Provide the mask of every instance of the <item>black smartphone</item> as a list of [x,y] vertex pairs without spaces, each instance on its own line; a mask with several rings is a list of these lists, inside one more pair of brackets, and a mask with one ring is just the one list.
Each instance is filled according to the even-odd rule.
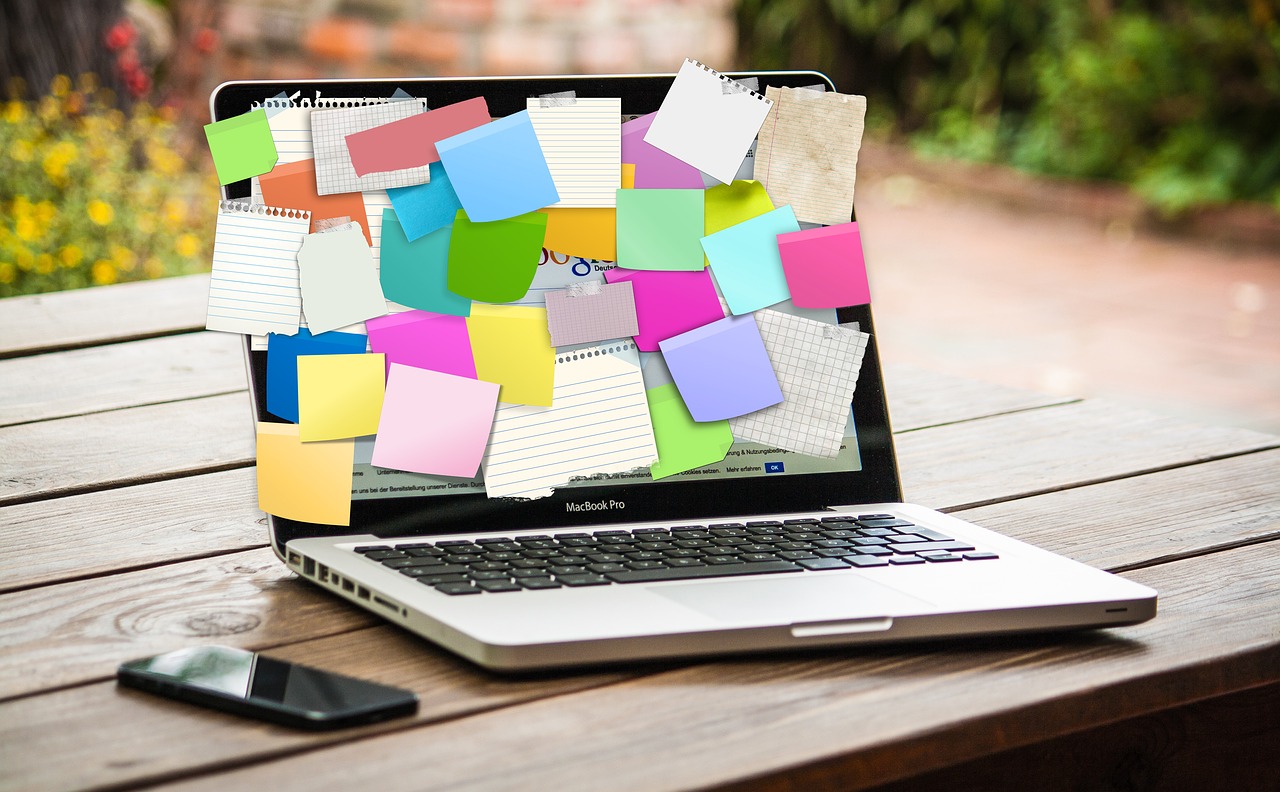
[[418,700],[413,692],[263,656],[254,652],[222,646],[206,646],[183,649],[119,665],[117,676],[120,685],[288,726],[312,729],[333,729],[371,723],[417,712]]

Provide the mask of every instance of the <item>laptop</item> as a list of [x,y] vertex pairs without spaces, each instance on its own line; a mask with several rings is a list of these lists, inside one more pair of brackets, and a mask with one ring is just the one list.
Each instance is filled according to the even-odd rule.
[[[849,305],[821,315],[781,304],[770,309],[868,333],[839,454],[826,457],[791,452],[734,437],[722,461],[656,480],[647,471],[584,477],[531,498],[489,497],[482,477],[440,477],[373,466],[366,437],[355,441],[350,525],[324,525],[268,515],[270,544],[285,564],[305,580],[490,670],[518,671],[632,661],[1129,625],[1155,617],[1156,591],[933,510],[903,503],[870,305]],[[433,109],[483,96],[493,119],[524,111],[529,98],[572,91],[577,98],[620,97],[623,119],[658,111],[676,75],[573,76],[224,83],[211,95],[212,118],[220,121],[264,106],[305,118],[307,108],[347,107],[407,95]],[[626,338],[603,350],[557,349],[557,374],[604,359],[641,364],[646,388],[668,378],[657,352],[637,354]],[[544,256],[530,293],[565,286],[613,265],[552,253]],[[267,409],[267,354],[262,338],[244,336],[255,423],[281,421]],[[770,87],[836,89],[817,72],[752,72],[727,75],[734,80],[755,80],[760,95]],[[255,186],[247,180],[226,186],[227,199],[249,199]],[[384,194],[365,194],[371,222],[387,204]],[[531,468],[541,461],[535,443],[526,463]],[[303,156],[281,146],[281,162]],[[292,134],[305,137],[305,119]]]

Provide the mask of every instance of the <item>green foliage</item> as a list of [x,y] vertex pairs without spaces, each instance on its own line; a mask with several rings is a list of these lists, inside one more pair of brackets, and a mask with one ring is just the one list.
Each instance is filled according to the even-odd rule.
[[1123,180],[1164,214],[1240,199],[1280,203],[1280,0],[1227,3],[1213,0],[738,0],[741,50],[757,68],[820,68],[844,90],[868,94],[882,124],[887,118],[924,153],[1009,163],[1024,169],[1061,176]]

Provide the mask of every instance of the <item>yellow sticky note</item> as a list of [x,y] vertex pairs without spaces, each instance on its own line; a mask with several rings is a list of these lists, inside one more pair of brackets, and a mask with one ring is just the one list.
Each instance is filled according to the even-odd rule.
[[636,165],[631,163],[622,163],[621,167],[622,171],[621,176],[621,188],[626,189],[634,189],[635,176],[636,170]]
[[351,485],[354,456],[354,441],[350,439],[310,443],[301,443],[298,425],[261,422],[257,427],[257,481],[260,510],[280,517],[306,522],[345,526],[350,524]]
[[572,256],[609,261],[616,260],[616,208],[546,208],[538,211],[546,214],[548,218],[543,246],[548,250]]
[[385,354],[302,355],[297,358],[300,439],[304,442],[331,440],[376,434],[385,391]]
[[717,185],[706,190],[704,197],[704,227],[705,235],[710,235],[731,226],[774,210],[774,205],[761,182],[753,180],[738,180],[728,184]]
[[498,400],[505,403],[544,406],[551,406],[553,396],[555,351],[551,344],[545,308],[497,305],[484,305],[476,303],[466,321],[478,379],[501,385]]

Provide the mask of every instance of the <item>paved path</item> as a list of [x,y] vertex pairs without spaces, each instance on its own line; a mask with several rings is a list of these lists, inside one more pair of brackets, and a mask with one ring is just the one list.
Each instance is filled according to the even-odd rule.
[[1011,385],[1066,395],[1108,397],[1205,422],[1280,433],[1280,250],[1239,250],[1133,232],[1126,227],[1103,228],[1096,222],[1019,210],[972,200],[909,176],[874,172],[861,174],[857,201],[874,297],[882,353],[888,361],[913,363]]

